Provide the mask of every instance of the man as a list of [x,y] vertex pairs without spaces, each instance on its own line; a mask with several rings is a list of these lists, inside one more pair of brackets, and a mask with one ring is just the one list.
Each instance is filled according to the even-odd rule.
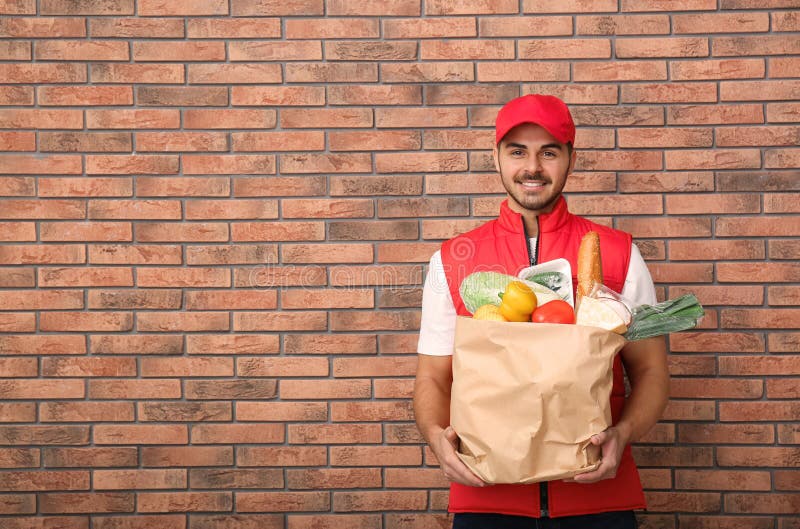
[[[613,426],[593,436],[590,442],[601,447],[602,461],[598,470],[577,475],[574,479],[527,485],[490,485],[481,481],[457,458],[458,435],[449,424],[455,318],[459,315],[469,316],[458,292],[460,281],[474,269],[500,269],[514,276],[524,267],[562,257],[570,260],[575,275],[578,245],[583,234],[592,229],[600,233],[604,283],[638,305],[656,302],[652,280],[641,256],[629,234],[596,224],[569,213],[562,191],[575,163],[575,127],[567,106],[555,96],[527,95],[508,102],[497,115],[494,163],[507,194],[498,218],[444,243],[441,250],[433,255],[424,287],[417,374],[414,395],[414,408],[418,427],[440,463],[444,475],[451,481],[449,511],[455,513],[453,529],[549,529],[625,529],[637,527],[633,509],[644,508],[644,497],[629,445],[647,432],[659,419],[667,403],[669,381],[664,337],[627,343],[615,360],[611,402]],[[623,363],[631,384],[631,394],[625,399]]]

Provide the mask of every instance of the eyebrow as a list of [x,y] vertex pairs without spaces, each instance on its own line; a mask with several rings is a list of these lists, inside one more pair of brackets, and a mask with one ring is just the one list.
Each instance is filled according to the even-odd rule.
[[[540,146],[540,150],[544,149],[553,148],[560,150],[562,150],[562,145],[558,143],[551,143]],[[528,149],[527,145],[516,143],[511,142],[506,144],[505,148],[517,148]]]

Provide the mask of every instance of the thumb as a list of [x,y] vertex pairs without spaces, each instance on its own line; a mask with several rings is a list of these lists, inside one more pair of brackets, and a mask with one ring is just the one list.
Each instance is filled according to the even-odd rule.
[[458,436],[452,426],[448,426],[444,431],[445,438],[449,441],[451,442],[455,442],[458,438]]

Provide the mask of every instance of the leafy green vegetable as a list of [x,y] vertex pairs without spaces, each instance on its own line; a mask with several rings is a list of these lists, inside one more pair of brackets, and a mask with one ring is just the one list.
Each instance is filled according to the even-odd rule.
[[478,307],[487,304],[499,305],[501,301],[501,295],[509,283],[519,278],[509,275],[496,272],[475,272],[465,277],[460,286],[459,292],[469,313],[474,313]]
[[475,272],[467,276],[460,285],[459,292],[468,311],[473,314],[480,306],[487,304],[500,305],[502,298],[502,294],[511,281],[521,281],[528,285],[536,295],[538,304],[541,305],[551,300],[561,299],[557,293],[546,287],[534,282],[518,278],[518,277],[500,273],[488,272]]
[[558,291],[565,282],[565,275],[559,272],[541,272],[525,277],[524,279],[540,284],[554,291]]
[[662,302],[655,305],[643,305],[634,309],[632,322],[624,336],[627,340],[632,341],[662,335],[694,328],[705,313],[697,298],[692,294],[686,294],[675,299]]

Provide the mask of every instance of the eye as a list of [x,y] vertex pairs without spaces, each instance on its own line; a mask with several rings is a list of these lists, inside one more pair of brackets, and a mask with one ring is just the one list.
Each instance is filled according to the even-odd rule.
[[520,149],[515,149],[510,152],[511,157],[512,156],[522,156],[524,153],[524,151]]
[[542,152],[541,156],[546,159],[552,159],[556,157],[557,153],[554,151],[547,150]]

